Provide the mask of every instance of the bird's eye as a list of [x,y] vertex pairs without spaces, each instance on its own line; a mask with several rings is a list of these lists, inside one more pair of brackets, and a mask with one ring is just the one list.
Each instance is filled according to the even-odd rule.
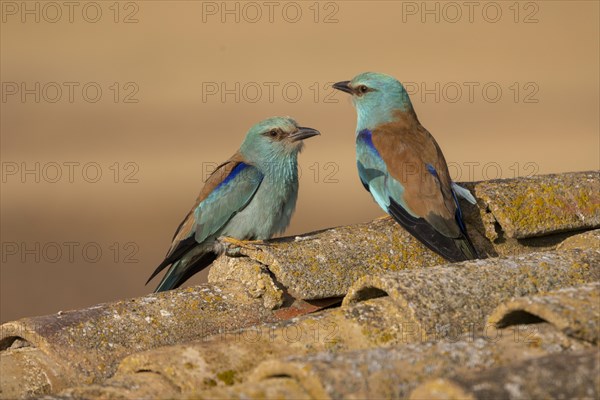
[[276,130],[272,130],[268,132],[268,135],[273,138],[276,137],[277,137],[278,133]]
[[358,92],[361,94],[365,94],[364,93],[368,92],[369,88],[368,87],[364,85],[360,85],[358,88]]

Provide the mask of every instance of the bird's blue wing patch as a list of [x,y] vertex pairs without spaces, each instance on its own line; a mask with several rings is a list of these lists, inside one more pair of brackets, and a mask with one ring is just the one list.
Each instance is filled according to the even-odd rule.
[[439,177],[437,172],[435,168],[430,164],[426,164],[426,167],[429,173],[437,179],[439,179]]
[[240,162],[228,175],[198,206],[195,211],[196,226],[195,233],[195,240],[200,243],[210,236],[218,231],[237,213],[246,207],[258,189],[264,177],[260,171],[253,166]]
[[240,161],[225,179],[217,186],[213,192],[219,190],[220,187],[226,185],[232,181],[238,174],[248,167],[248,165]]
[[456,209],[455,218],[459,226],[462,233],[466,235],[466,227],[463,220],[463,217],[461,209],[456,193],[452,189],[451,191],[456,205]]
[[370,192],[378,204],[384,211],[388,212],[391,198],[398,204],[405,207],[403,197],[404,187],[389,174],[387,167],[372,141],[372,132],[367,129],[363,129],[357,136],[356,142],[357,156],[357,164],[360,178],[364,185]]

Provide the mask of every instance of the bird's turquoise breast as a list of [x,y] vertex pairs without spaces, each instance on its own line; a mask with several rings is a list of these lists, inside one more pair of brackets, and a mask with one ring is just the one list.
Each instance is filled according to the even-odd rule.
[[366,128],[357,133],[356,146],[357,166],[360,179],[371,194],[380,207],[386,212],[389,205],[389,201],[386,188],[387,168],[379,153],[373,143],[372,138],[372,132]]
[[296,175],[284,184],[275,180],[265,178],[250,203],[241,211],[235,215],[223,229],[218,236],[229,236],[244,240],[262,240],[267,239],[276,234],[283,232],[288,226],[295,208],[298,194],[298,180]]
[[412,215],[413,213],[409,210],[404,200],[404,189],[403,185],[391,176],[387,166],[372,139],[372,131],[365,129],[358,133],[356,146],[357,154],[357,164],[359,175],[365,186],[367,186],[374,199],[381,208],[388,213],[390,204],[390,199],[392,199],[406,209]]

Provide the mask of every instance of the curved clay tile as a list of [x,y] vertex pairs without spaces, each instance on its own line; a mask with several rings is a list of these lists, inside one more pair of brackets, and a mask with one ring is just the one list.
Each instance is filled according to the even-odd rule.
[[506,237],[521,239],[567,231],[596,228],[600,227],[600,177],[597,171],[544,175],[538,175],[528,178],[524,178],[504,180],[494,180],[477,183],[475,189],[476,197],[482,200],[493,218],[488,221],[488,237],[492,240],[496,239],[494,222],[498,223]]
[[458,374],[450,378],[436,379],[425,383],[414,390],[409,398],[414,400],[421,399],[437,400],[455,398],[476,400],[499,399],[595,399],[600,396],[600,354],[596,349],[572,354],[556,354],[524,361],[503,367],[494,368],[477,373]]
[[[40,383],[36,386],[16,385],[14,397],[28,393],[35,394],[53,393],[69,385],[99,382],[112,375],[123,358],[131,354],[152,348],[200,338],[217,332],[234,329],[276,319],[272,311],[264,308],[261,300],[248,295],[242,284],[234,281],[224,283],[203,285],[111,303],[103,304],[80,310],[62,312],[47,316],[27,318],[3,324],[0,328],[0,354],[2,358],[2,368],[17,368],[18,364],[8,364],[10,353],[19,352],[15,357],[29,357],[30,365],[20,373],[39,377],[31,381]],[[23,349],[15,349],[15,343],[22,343],[26,348],[39,350],[36,356],[26,355]],[[8,387],[11,375],[1,374],[0,379],[3,388]]]
[[[515,340],[513,328],[504,329],[494,333],[493,337],[475,337],[470,334],[462,335],[454,340],[444,340],[437,342],[411,343],[387,348],[377,348],[343,352],[328,352],[266,361],[260,364],[247,379],[247,383],[257,386],[269,387],[273,379],[286,376],[297,381],[298,385],[315,399],[330,398],[338,399],[349,398],[381,398],[391,399],[406,398],[416,386],[433,377],[443,377],[454,373],[458,370],[471,371],[512,364],[517,361],[535,358],[551,354],[589,349],[591,345],[568,337],[548,324],[540,324],[536,326],[535,334],[525,340]],[[228,391],[233,398],[240,397],[234,393],[243,393],[245,384],[240,384]],[[519,327],[523,333],[527,327]]]
[[478,331],[489,329],[485,324],[486,318],[493,309],[503,302],[515,297],[535,294],[572,286],[576,284],[600,280],[600,253],[593,250],[570,250],[572,251],[535,253],[523,256],[471,261],[420,270],[404,271],[363,277],[352,286],[343,302],[345,307],[367,299],[387,294],[396,304],[398,314],[411,329],[412,334],[418,337],[436,337],[473,330]]
[[500,305],[490,315],[487,323],[494,324],[500,328],[527,323],[531,321],[546,321],[570,336],[593,343],[598,343],[600,332],[600,282],[594,282],[589,284],[566,288],[560,290],[528,297],[519,298]]

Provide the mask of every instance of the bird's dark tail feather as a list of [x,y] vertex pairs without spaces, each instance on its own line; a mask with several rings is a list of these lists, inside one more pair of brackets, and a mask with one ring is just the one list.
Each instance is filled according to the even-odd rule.
[[167,255],[163,261],[154,271],[148,279],[146,285],[157,275],[165,268],[170,265],[175,263],[176,261],[180,259],[197,244],[195,241],[193,234],[192,236],[180,242],[175,249],[171,252],[167,253]]
[[390,199],[390,204],[388,211],[393,218],[410,233],[420,241],[427,247],[452,262],[458,262],[478,258],[477,253],[465,232],[461,230],[461,236],[454,238],[448,237],[435,230],[424,218],[416,218],[411,215],[392,199]]
[[180,260],[173,263],[155,290],[155,293],[164,291],[174,289],[182,285],[187,280],[195,274],[208,266],[217,258],[217,254],[214,252],[208,252],[192,260],[191,262],[184,265]]
[[475,259],[479,258],[478,252],[477,252],[468,236],[465,234],[464,238],[455,239],[454,242],[455,244],[461,251],[466,257],[468,259]]

